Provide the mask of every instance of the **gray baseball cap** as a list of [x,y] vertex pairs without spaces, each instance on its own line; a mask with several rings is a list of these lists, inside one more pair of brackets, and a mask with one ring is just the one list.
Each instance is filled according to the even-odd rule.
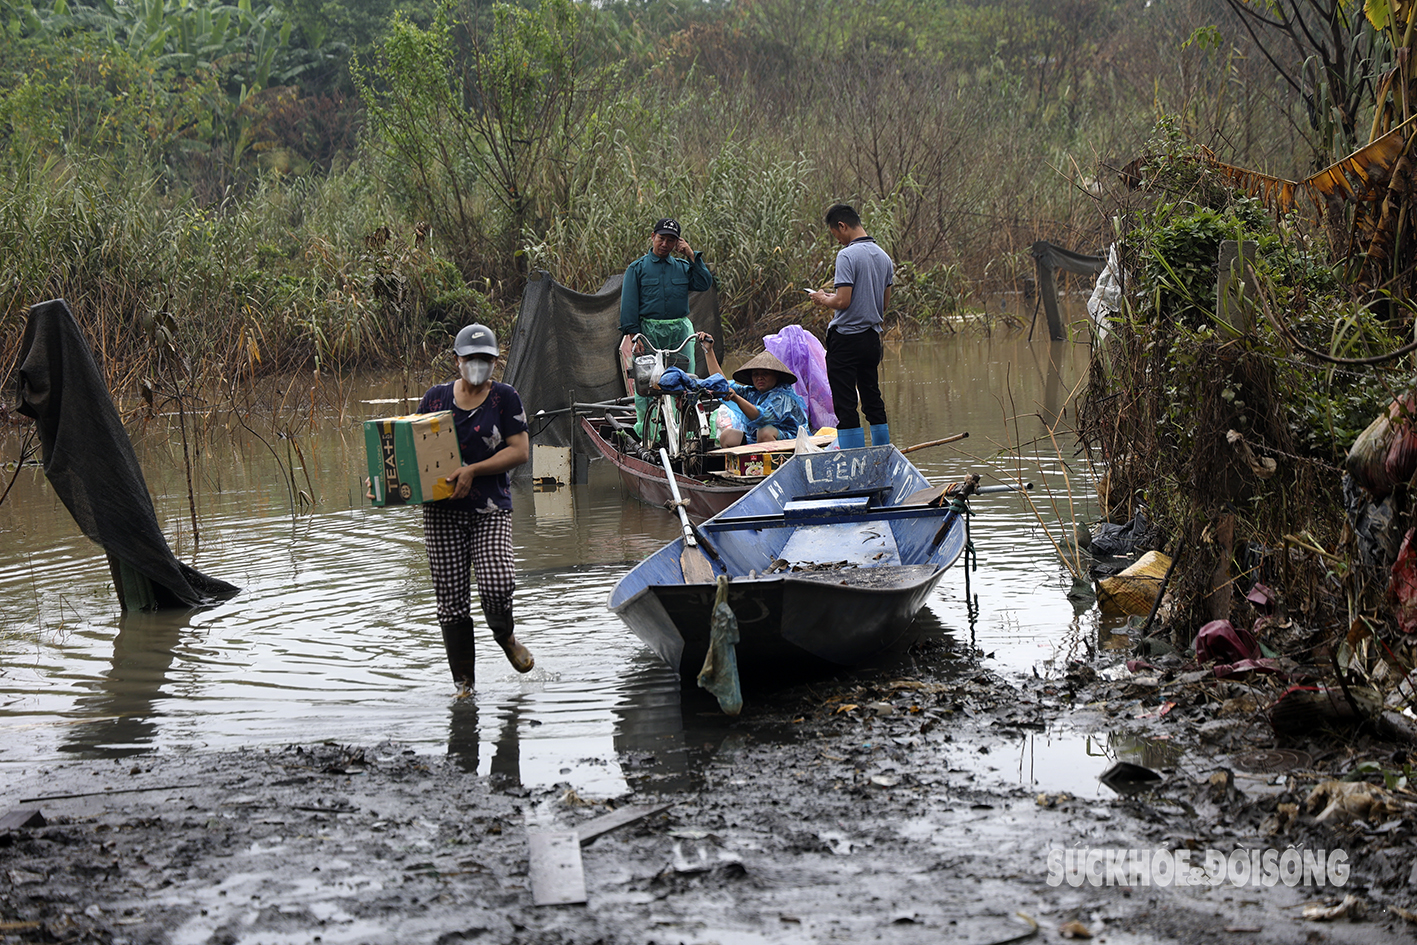
[[461,357],[478,354],[499,357],[500,353],[494,333],[486,326],[474,323],[463,328],[457,334],[453,348],[455,354]]

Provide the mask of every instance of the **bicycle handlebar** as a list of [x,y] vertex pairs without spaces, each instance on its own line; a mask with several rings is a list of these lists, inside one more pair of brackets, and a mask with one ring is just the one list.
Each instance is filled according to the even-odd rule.
[[681,352],[685,346],[697,340],[697,333],[690,334],[679,346],[671,349],[659,349],[642,333],[636,333],[631,341],[638,342],[642,341],[645,347],[648,352],[656,352],[666,354],[677,354]]

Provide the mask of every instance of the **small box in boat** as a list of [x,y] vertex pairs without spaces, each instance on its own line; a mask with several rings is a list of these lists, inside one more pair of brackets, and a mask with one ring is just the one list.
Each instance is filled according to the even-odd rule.
[[[724,447],[710,451],[707,456],[723,459],[725,473],[730,476],[743,478],[767,476],[793,457],[795,450],[795,438],[761,444],[744,444],[733,447]],[[809,437],[809,442],[820,449],[835,440],[835,436],[827,434]]]
[[375,506],[416,504],[450,498],[454,490],[445,478],[462,466],[451,410],[368,420],[364,424],[368,470]]

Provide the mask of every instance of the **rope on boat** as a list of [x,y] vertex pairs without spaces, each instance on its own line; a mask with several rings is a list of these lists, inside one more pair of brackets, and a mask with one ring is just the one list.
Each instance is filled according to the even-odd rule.
[[965,532],[965,543],[963,553],[965,563],[966,579],[970,570],[978,570],[978,560],[977,553],[972,541],[972,532],[970,520],[975,514],[968,504],[965,496],[955,497],[951,502],[949,510],[963,517]]

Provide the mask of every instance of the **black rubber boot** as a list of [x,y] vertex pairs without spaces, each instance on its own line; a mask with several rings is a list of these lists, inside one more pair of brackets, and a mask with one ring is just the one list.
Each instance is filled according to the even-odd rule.
[[519,674],[529,672],[534,666],[534,657],[528,649],[517,641],[514,635],[514,617],[510,609],[504,613],[497,614],[484,612],[486,620],[493,633],[494,639],[506,654],[508,660]]
[[467,688],[472,688],[475,676],[475,649],[474,645],[475,623],[471,618],[461,618],[441,624],[443,639],[451,672],[455,682]]

